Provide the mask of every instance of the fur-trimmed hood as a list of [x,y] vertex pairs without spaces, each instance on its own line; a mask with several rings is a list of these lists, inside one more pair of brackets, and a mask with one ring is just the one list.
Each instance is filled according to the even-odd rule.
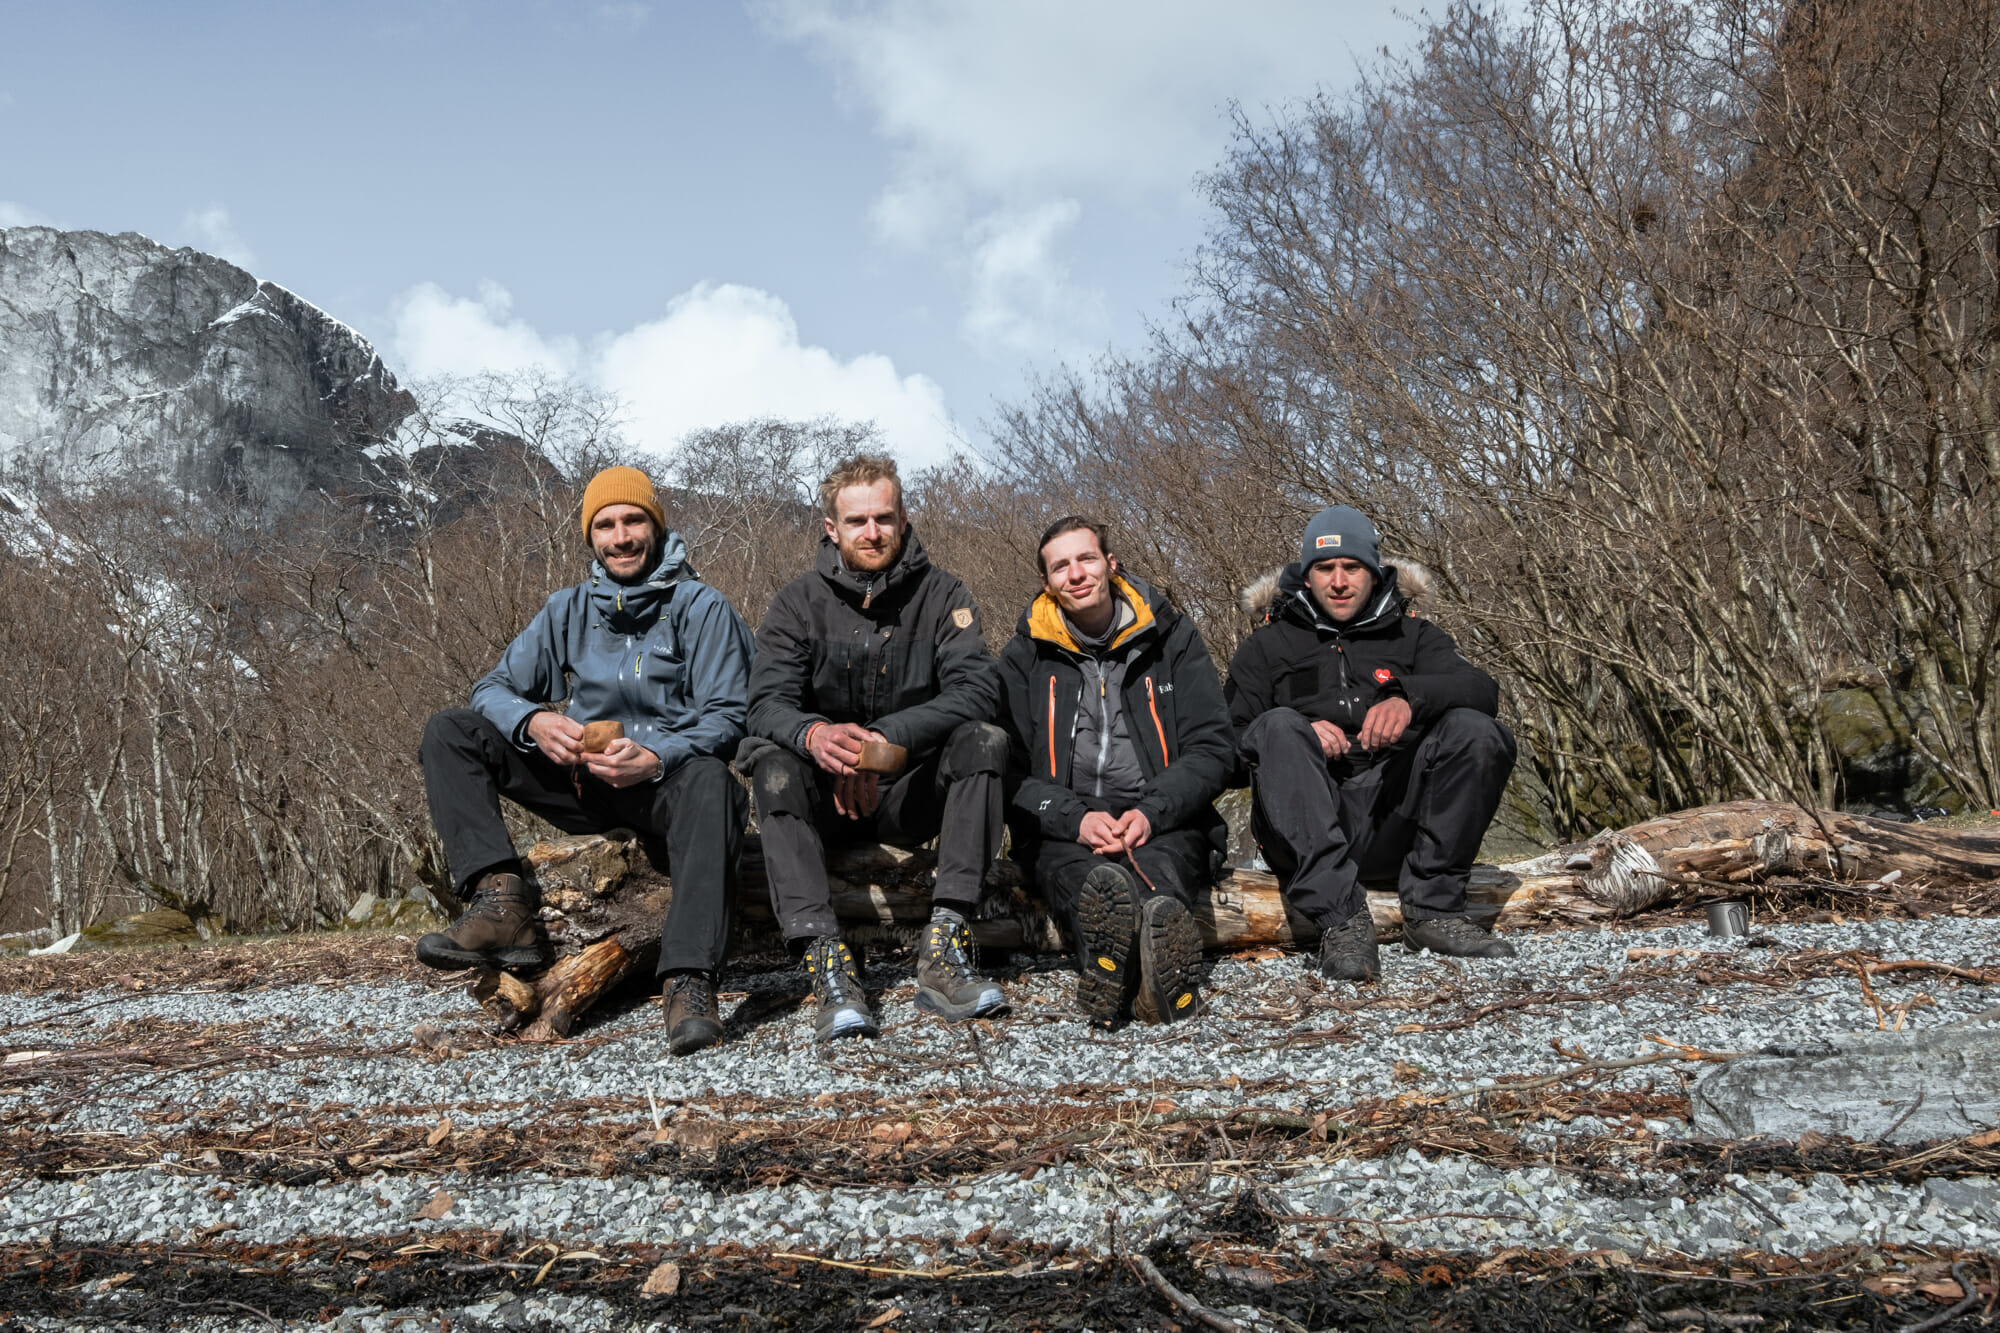
[[[1245,612],[1260,622],[1270,619],[1279,596],[1303,592],[1305,585],[1302,571],[1297,561],[1274,569],[1244,587],[1240,595],[1240,605]],[[1377,593],[1402,598],[1404,610],[1427,596],[1431,589],[1431,572],[1416,561],[1383,559],[1383,586]],[[1372,605],[1362,620],[1372,619],[1377,609]]]

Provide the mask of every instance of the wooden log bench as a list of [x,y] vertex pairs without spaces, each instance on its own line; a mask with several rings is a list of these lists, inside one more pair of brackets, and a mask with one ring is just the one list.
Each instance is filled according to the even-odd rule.
[[[1945,831],[1772,802],[1744,801],[1679,812],[1511,865],[1475,867],[1467,893],[1471,917],[1498,930],[1601,924],[1716,885],[1744,885],[1772,875],[1813,874],[1848,880],[1880,879],[1893,870],[1969,880],[2000,879],[2000,834]],[[486,971],[474,981],[474,996],[504,1029],[542,1040],[566,1035],[578,1018],[629,975],[654,967],[671,886],[634,839],[590,835],[539,842],[523,858],[542,890],[545,918],[560,955],[553,967],[527,979]],[[837,852],[828,862],[834,909],[849,939],[860,945],[909,943],[929,918],[933,855],[868,844]],[[1197,899],[1192,911],[1208,950],[1313,945],[1317,929],[1289,910],[1273,874],[1237,868]],[[1046,905],[1028,891],[1020,866],[1002,859],[991,866],[974,936],[983,947],[1062,952],[1066,947]],[[735,902],[738,947],[769,946],[776,935],[760,844],[754,834],[746,840]],[[1368,905],[1382,940],[1400,940],[1403,919],[1393,885],[1369,888]]]

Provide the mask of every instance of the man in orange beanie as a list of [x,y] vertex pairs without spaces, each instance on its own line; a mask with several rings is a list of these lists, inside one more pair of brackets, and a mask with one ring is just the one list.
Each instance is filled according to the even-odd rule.
[[[729,901],[747,810],[746,794],[727,769],[744,731],[752,643],[747,625],[723,595],[695,578],[682,536],[668,527],[649,478],[637,469],[612,466],[595,475],[585,490],[580,521],[595,561],[583,582],[554,594],[472,692],[470,708],[446,709],[429,719],[421,749],[429,805],[460,897],[471,901],[455,927],[419,939],[418,960],[435,968],[546,966],[552,960],[536,887],[527,879],[499,812],[502,794],[571,834],[631,827],[663,843],[673,887],[659,959],[671,1051],[685,1056],[721,1036],[713,983],[726,946]],[[599,753],[583,750],[583,723],[615,720],[624,734]]]

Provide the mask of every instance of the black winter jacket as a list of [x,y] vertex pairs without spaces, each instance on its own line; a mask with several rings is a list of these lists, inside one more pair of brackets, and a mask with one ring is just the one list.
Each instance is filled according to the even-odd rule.
[[1332,721],[1351,737],[1357,735],[1369,710],[1382,699],[1400,695],[1409,701],[1413,720],[1402,741],[1371,756],[1353,756],[1356,762],[1372,762],[1414,742],[1444,711],[1464,706],[1491,716],[1497,714],[1498,686],[1487,673],[1463,659],[1448,633],[1408,611],[1409,599],[1398,591],[1395,566],[1384,566],[1381,585],[1368,607],[1346,624],[1334,624],[1313,601],[1296,562],[1282,571],[1270,620],[1243,642],[1232,660],[1226,692],[1230,716],[1239,733],[1264,712],[1279,706],[1294,708],[1310,720]]
[[939,749],[962,722],[994,720],[1001,703],[997,664],[985,645],[977,607],[959,580],[931,564],[914,532],[906,528],[898,560],[876,577],[872,592],[841,564],[835,543],[822,537],[815,570],[792,581],[777,593],[758,630],[749,688],[748,734],[798,750],[803,731],[813,722],[858,723],[911,750],[913,758]]
[[[1121,706],[1148,782],[1136,805],[1156,831],[1202,827],[1222,846],[1224,824],[1212,805],[1235,764],[1235,742],[1212,661],[1193,623],[1170,608],[1165,598],[1141,581],[1120,574],[1115,587],[1138,616],[1114,641],[1112,651],[1129,653]],[[1039,836],[1075,841],[1092,804],[1070,788],[1072,744],[1084,676],[1081,653],[1053,598],[1045,591],[1021,615],[1016,634],[1000,654],[1012,754],[1013,805]]]

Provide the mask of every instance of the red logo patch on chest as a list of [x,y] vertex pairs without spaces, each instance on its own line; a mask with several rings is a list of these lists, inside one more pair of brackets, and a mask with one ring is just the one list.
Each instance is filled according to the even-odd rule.
[[1374,672],[1374,679],[1379,684],[1386,684],[1393,679],[1393,673],[1387,668],[1377,668]]

